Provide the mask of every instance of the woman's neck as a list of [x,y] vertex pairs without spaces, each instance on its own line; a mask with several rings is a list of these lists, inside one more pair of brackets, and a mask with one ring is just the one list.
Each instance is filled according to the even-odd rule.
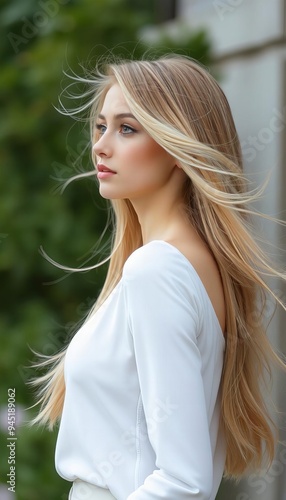
[[160,240],[171,241],[177,238],[178,236],[186,231],[190,231],[191,225],[189,218],[187,217],[183,202],[177,202],[173,204],[168,201],[168,203],[157,200],[156,203],[152,203],[132,202],[134,208],[137,214],[141,228],[143,244],[147,243],[154,240]]

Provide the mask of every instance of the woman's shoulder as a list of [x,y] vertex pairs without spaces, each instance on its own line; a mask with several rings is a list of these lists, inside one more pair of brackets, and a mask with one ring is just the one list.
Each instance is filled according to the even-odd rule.
[[137,283],[139,285],[148,281],[154,284],[157,282],[163,285],[170,285],[174,287],[186,288],[189,292],[192,290],[202,291],[203,285],[197,272],[190,259],[180,249],[180,247],[164,240],[152,240],[135,250],[126,261],[123,270],[123,279],[129,282]]
[[183,267],[181,268],[192,265],[182,253],[173,245],[163,240],[152,240],[135,250],[128,258],[125,263],[123,270],[123,274],[127,275],[134,274],[158,273],[163,272],[168,274],[174,272],[175,267]]
[[179,288],[188,295],[196,296],[202,304],[207,304],[211,303],[221,327],[224,332],[225,324],[225,306],[223,288],[219,271],[216,262],[209,249],[203,244],[186,241],[175,241],[169,242],[162,240],[153,240],[137,249],[130,255],[125,264],[123,270],[123,278],[128,282],[132,281],[137,286],[143,285],[147,282],[152,283],[158,282],[162,287],[168,283],[172,286]]

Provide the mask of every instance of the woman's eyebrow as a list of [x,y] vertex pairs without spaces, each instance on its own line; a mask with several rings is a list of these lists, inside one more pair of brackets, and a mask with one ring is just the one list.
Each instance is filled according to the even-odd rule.
[[[120,114],[114,115],[114,119],[133,118],[131,119],[138,121],[133,114],[129,113],[122,113]],[[104,120],[106,119],[104,115],[100,114],[98,114],[98,118]]]

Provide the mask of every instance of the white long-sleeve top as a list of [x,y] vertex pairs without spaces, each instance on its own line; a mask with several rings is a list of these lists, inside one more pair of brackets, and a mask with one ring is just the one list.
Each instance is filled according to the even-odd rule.
[[220,413],[219,388],[223,363],[224,339],[218,320],[206,291],[197,273],[186,257],[177,248],[166,242],[157,239],[141,247],[132,254],[125,263],[122,278],[102,306],[81,328],[73,338],[67,350],[65,362],[66,393],[56,448],[56,470],[63,478],[72,481],[78,478],[89,483],[108,488],[117,500],[214,500],[222,477],[225,461],[224,435],[219,427]]

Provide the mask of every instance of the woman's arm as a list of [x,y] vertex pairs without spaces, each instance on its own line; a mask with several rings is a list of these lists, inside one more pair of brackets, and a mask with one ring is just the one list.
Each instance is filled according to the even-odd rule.
[[[197,338],[200,328],[198,297],[186,265],[181,259],[170,260],[168,255],[160,255],[143,262],[139,252],[132,255],[125,268],[123,280],[131,333],[133,341],[144,412],[147,423],[148,436],[155,453],[157,470],[147,477],[144,483],[129,496],[127,500],[155,500],[159,499],[178,500],[189,499],[206,500],[210,498],[213,481],[213,460],[210,440],[209,427],[204,388],[201,371],[201,355],[197,345]],[[136,452],[140,453],[140,441]]]

